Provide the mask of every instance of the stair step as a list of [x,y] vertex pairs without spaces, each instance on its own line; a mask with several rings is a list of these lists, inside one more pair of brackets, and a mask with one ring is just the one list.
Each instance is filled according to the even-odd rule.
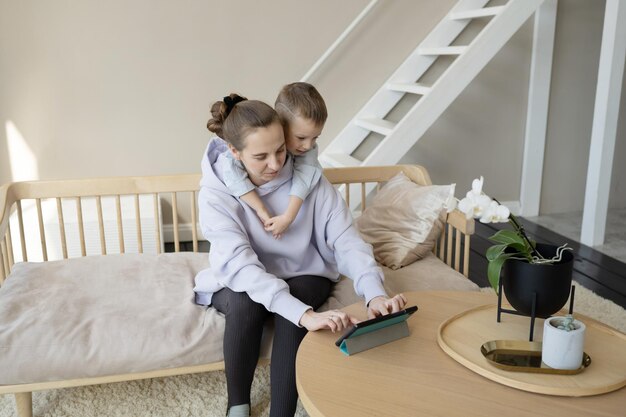
[[447,47],[428,47],[418,48],[418,53],[421,55],[459,55],[463,53],[467,48],[467,46],[449,46]]
[[425,95],[432,89],[424,84],[416,83],[387,83],[387,88],[394,91],[411,93],[421,95]]
[[349,155],[340,153],[331,153],[331,154],[322,152],[319,157],[321,163],[329,167],[335,167],[339,168],[344,167],[356,167],[361,165],[363,162]]
[[358,126],[364,128],[368,130],[376,132],[386,136],[392,132],[396,125],[397,124],[383,119],[373,118],[369,118],[367,119],[357,119],[353,122]]
[[[325,153],[332,154],[358,155],[363,158],[359,166],[378,166],[398,163],[410,148],[416,143],[481,71],[489,61],[538,8],[544,0],[510,0],[501,8],[502,0],[494,7],[478,8],[491,2],[487,0],[467,0],[458,2],[461,6],[453,8],[450,12],[413,51],[402,64],[368,101],[334,140],[326,148]],[[441,56],[450,56],[451,63],[439,76],[436,83],[425,86],[418,83]],[[411,106],[407,113],[395,124],[384,119],[403,98],[407,98],[406,94],[416,94],[417,98],[404,103]],[[485,25],[471,43],[464,42],[458,38],[467,27],[483,16]],[[329,165],[339,166],[354,165],[359,162],[348,156],[343,156],[344,163],[333,161]],[[366,146],[359,148],[372,132],[376,132]],[[370,151],[366,157],[361,155],[366,149]],[[343,159],[341,155],[334,159]]]
[[500,13],[506,6],[497,6],[495,7],[489,7],[463,11],[455,12],[450,14],[450,20],[461,20],[477,18],[481,17],[494,16]]

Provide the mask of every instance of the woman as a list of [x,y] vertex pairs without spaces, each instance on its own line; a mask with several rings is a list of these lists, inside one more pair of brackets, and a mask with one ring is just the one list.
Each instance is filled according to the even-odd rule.
[[230,194],[223,181],[228,166],[227,151],[243,166],[266,207],[275,213],[283,213],[288,204],[293,169],[291,157],[287,156],[282,126],[276,112],[268,104],[231,95],[212,106],[208,129],[218,136],[210,142],[202,160],[203,177],[199,194],[200,223],[204,237],[211,242],[210,268],[199,273],[196,278],[196,303],[204,305],[211,305],[225,315],[224,358],[227,381],[229,416],[248,416],[250,411],[250,390],[259,353],[263,324],[270,315],[274,316],[275,328],[271,365],[271,417],[293,416],[296,407],[295,358],[299,344],[308,330],[329,329],[334,332],[340,332],[357,320],[340,311],[314,312],[327,299],[333,283],[343,274],[353,279],[356,293],[365,299],[370,317],[400,310],[407,302],[401,294],[388,299],[382,284],[383,274],[373,258],[371,246],[364,242],[353,227],[350,213],[340,195],[326,179],[322,178],[306,199],[288,232],[277,241],[267,232],[253,209]]

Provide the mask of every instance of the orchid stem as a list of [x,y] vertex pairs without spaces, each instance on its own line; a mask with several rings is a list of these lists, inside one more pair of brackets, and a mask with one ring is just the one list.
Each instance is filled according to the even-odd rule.
[[[540,258],[545,259],[532,244],[530,240],[527,236],[523,226],[519,223],[514,215],[511,212],[509,215],[509,220],[513,225],[516,230],[522,237],[527,243],[531,249],[531,254],[533,253]],[[493,198],[498,204],[501,204],[497,199]]]

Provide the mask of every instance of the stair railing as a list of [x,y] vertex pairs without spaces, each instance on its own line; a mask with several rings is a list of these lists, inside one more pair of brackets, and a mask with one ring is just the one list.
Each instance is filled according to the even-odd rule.
[[301,78],[300,82],[307,82],[310,78],[334,51],[348,36],[354,29],[365,17],[372,10],[379,0],[372,0],[333,43],[325,52],[314,64],[305,75]]

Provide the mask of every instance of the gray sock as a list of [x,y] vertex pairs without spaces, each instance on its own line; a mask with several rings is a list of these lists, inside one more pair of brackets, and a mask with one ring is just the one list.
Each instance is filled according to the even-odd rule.
[[249,417],[250,415],[250,405],[248,404],[240,404],[242,405],[238,405],[230,407],[227,417]]

